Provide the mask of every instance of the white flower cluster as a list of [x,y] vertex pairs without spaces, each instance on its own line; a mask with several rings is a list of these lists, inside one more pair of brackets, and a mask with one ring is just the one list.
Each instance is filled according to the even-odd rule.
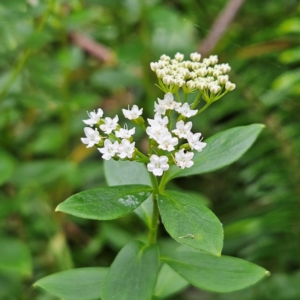
[[[132,136],[135,132],[135,128],[130,129],[126,128],[121,128],[118,123],[119,119],[117,115],[113,118],[108,117],[102,118],[103,114],[103,110],[99,108],[97,112],[94,111],[89,113],[88,114],[91,119],[83,120],[83,122],[92,127],[85,127],[84,130],[86,137],[81,139],[82,142],[87,145],[87,148],[91,147],[95,145],[100,146],[98,149],[102,154],[102,158],[106,160],[113,158],[129,159],[133,158],[134,153],[136,149],[135,146],[135,142],[132,142]],[[98,126],[98,128],[93,129],[94,126]],[[98,130],[99,127],[100,133]]]
[[194,53],[190,54],[190,60],[184,60],[184,55],[178,52],[173,59],[166,55],[161,55],[159,62],[152,62],[150,65],[151,69],[156,73],[159,81],[159,87],[165,92],[169,92],[176,93],[181,87],[185,93],[189,93],[198,90],[201,92],[203,99],[207,102],[212,102],[218,100],[228,92],[235,89],[235,84],[230,82],[227,74],[232,68],[226,63],[218,64],[218,58],[216,55],[212,55],[208,58],[204,58],[200,63],[201,55],[198,53]]
[[[189,60],[184,60],[184,54],[177,53],[173,59],[166,55],[162,55],[159,61],[150,63],[151,69],[157,74],[159,86],[165,93],[164,98],[154,103],[154,119],[148,119],[148,126],[145,125],[145,121],[142,116],[143,109],[135,105],[130,109],[122,109],[124,117],[144,129],[149,138],[148,155],[144,154],[136,148],[132,137],[135,133],[135,127],[129,130],[126,124],[124,129],[118,124],[119,116],[113,118],[107,117],[103,118],[103,113],[102,109],[88,113],[89,119],[83,121],[89,126],[84,128],[86,137],[81,139],[87,148],[96,145],[105,160],[113,159],[132,160],[147,164],[148,171],[157,176],[162,176],[172,165],[176,165],[181,169],[193,167],[194,150],[200,152],[206,145],[202,140],[201,133],[191,133],[192,123],[186,119],[202,113],[210,104],[219,99],[227,93],[235,88],[235,84],[231,83],[227,74],[231,69],[228,64],[218,64],[218,57],[213,55],[200,61],[201,57],[200,53],[192,53]],[[187,95],[198,90],[198,94],[190,105]],[[196,109],[202,97],[207,102],[200,110]],[[181,87],[184,95],[184,102],[178,92]],[[172,95],[176,94],[177,102]],[[175,125],[172,122],[176,119]]]
[[[195,115],[199,110],[191,110],[187,102],[182,105],[181,103],[174,101],[173,95],[169,92],[164,95],[164,100],[158,99],[158,103],[155,103],[155,114],[154,119],[148,119],[149,126],[146,128],[146,132],[151,140],[152,145],[158,147],[157,154],[166,154],[160,156],[156,154],[151,155],[149,164],[147,164],[148,170],[156,176],[161,176],[163,172],[169,169],[169,162],[173,163],[182,169],[191,167],[194,163],[192,160],[194,153],[187,150],[195,150],[199,152],[207,145],[203,143],[201,137],[201,133],[197,133],[193,134],[191,131],[192,125],[192,121],[185,123],[182,119],[176,122],[176,128],[172,129],[170,125],[170,120],[169,116],[172,110],[178,112],[180,117],[190,117]],[[180,139],[185,139],[185,142],[180,141]]]
[[[194,154],[191,150],[201,151],[207,144],[202,142],[201,133],[191,133],[192,123],[191,121],[185,123],[183,119],[188,118],[195,115],[199,110],[192,110],[187,102],[183,104],[174,100],[173,94],[169,92],[165,94],[164,99],[159,99],[155,106],[154,113],[155,111],[154,119],[148,119],[148,127],[143,126],[144,120],[141,116],[143,109],[139,109],[135,104],[131,109],[122,109],[124,116],[128,119],[143,127],[150,139],[149,144],[149,156],[145,155],[136,148],[132,136],[135,132],[135,128],[130,129],[126,128],[121,128],[118,122],[118,116],[111,118],[107,117],[103,118],[103,112],[101,109],[88,113],[90,118],[83,122],[90,126],[84,129],[86,137],[81,139],[84,144],[89,148],[95,145],[99,147],[98,149],[102,154],[102,158],[107,160],[112,159],[128,159],[146,163],[148,170],[156,176],[162,176],[163,172],[169,169],[170,165],[175,164],[182,169],[189,168],[194,165],[193,158]],[[178,118],[174,129],[171,125],[171,117],[172,111],[177,112]],[[139,120],[143,122],[137,122]]]

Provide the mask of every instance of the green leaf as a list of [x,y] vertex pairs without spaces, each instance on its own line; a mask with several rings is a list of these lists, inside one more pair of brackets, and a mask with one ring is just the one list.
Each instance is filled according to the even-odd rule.
[[173,239],[182,244],[217,255],[221,254],[223,243],[223,230],[222,225],[216,216],[205,206],[195,198],[189,195],[175,191],[165,191],[163,195],[158,195],[158,205],[162,220],[163,223],[166,229]]
[[235,291],[245,288],[254,284],[267,275],[269,275],[269,272],[262,268],[254,264],[238,258],[227,256],[221,256],[219,257],[181,246],[175,250],[164,252],[161,259],[188,281],[195,286],[202,289],[215,292],[224,293]]
[[164,298],[174,294],[177,293],[185,288],[190,284],[170,267],[166,264],[163,264],[162,268],[160,270],[158,277],[157,284],[156,284],[154,293],[155,295],[156,296],[160,298]]
[[27,245],[15,239],[1,237],[0,240],[0,270],[7,272],[17,273],[23,276],[30,276],[32,269],[32,264],[30,252]]
[[194,158],[194,164],[191,168],[181,169],[173,165],[167,173],[165,173],[165,180],[169,181],[174,178],[205,173],[213,171],[229,165],[237,160],[249,149],[256,139],[261,131],[265,126],[261,124],[254,124],[246,126],[236,127],[216,134],[206,140],[207,145],[202,152],[195,153]]
[[143,300],[147,300],[151,299],[157,278],[159,265],[158,252],[158,246],[156,245],[147,246],[143,243],[139,241],[135,241],[129,243],[121,250],[112,264],[104,283],[102,291],[102,300],[130,300],[134,299]]
[[100,299],[102,284],[108,271],[108,268],[94,267],[84,268],[69,270],[57,273],[43,278],[37,281],[34,285],[34,287],[40,287],[52,294],[60,298],[68,300],[87,300]]
[[78,193],[70,197],[62,203],[57,206],[56,211],[60,211],[80,217],[89,219],[104,220],[109,220],[118,218],[131,212],[143,202],[151,194],[152,188],[145,185],[124,185],[120,186],[93,189]]
[[[105,175],[108,185],[113,186],[117,185],[138,184],[143,184],[151,186],[151,181],[149,173],[146,168],[144,164],[135,162],[128,161],[124,161],[104,160],[104,169]],[[151,218],[153,210],[153,206],[151,197],[146,200],[137,208],[134,211],[144,222],[150,229],[151,223]]]

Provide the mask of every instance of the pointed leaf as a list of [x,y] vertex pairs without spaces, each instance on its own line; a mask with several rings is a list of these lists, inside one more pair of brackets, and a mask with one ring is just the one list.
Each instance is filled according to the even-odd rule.
[[89,268],[82,268],[64,271],[50,275],[39,280],[34,284],[34,287],[40,287],[42,288],[51,294],[63,299],[70,300],[87,300],[100,299],[102,285],[109,268],[91,267]]
[[174,191],[165,191],[163,195],[158,195],[158,205],[162,220],[163,223],[166,229],[173,239],[182,244],[217,255],[221,254],[223,243],[223,230],[222,225],[216,216],[205,206],[197,199],[189,195]]
[[142,202],[148,198],[151,193],[152,189],[151,187],[144,185],[125,185],[123,186],[119,186],[100,188],[89,190],[73,195],[62,203],[57,206],[56,211],[60,211],[80,217],[89,219],[106,220],[116,219],[129,213],[139,206]]
[[146,246],[145,244],[139,241],[135,241],[126,245],[119,253],[111,266],[110,270],[105,280],[102,291],[102,300],[130,300],[134,299],[143,300],[147,300],[151,299],[157,278],[159,264],[158,255],[158,249],[157,245]]
[[176,166],[172,166],[165,176],[166,181],[169,181],[174,178],[205,173],[213,171],[229,165],[237,160],[249,149],[256,139],[261,131],[265,126],[261,124],[253,124],[246,126],[236,127],[216,134],[204,141],[207,143],[207,144],[203,151],[195,154],[194,159],[194,164],[191,168],[181,169]]
[[267,275],[269,275],[269,272],[262,268],[254,264],[238,258],[227,256],[221,256],[219,257],[181,246],[175,250],[163,253],[161,260],[169,265],[183,277],[196,287],[215,292],[223,293],[235,291],[245,288],[254,284]]
[[163,264],[162,268],[160,269],[154,293],[155,295],[156,296],[160,298],[164,298],[177,293],[184,289],[185,288],[189,285],[188,281],[182,277],[170,267],[166,264]]
[[[134,184],[143,184],[151,186],[151,181],[149,173],[146,168],[144,164],[132,161],[124,161],[104,160],[104,170],[106,179],[109,186],[121,185]],[[151,225],[151,219],[153,208],[152,200],[150,196],[148,199],[144,201],[141,205],[134,210],[134,211],[145,223],[149,228]]]

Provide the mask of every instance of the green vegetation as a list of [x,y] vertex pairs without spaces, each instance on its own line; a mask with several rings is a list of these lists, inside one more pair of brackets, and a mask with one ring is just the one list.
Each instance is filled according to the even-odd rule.
[[[203,210],[207,206],[218,216],[224,227],[225,239],[222,259],[227,260],[227,256],[236,256],[259,265],[270,271],[272,276],[242,291],[225,294],[215,294],[191,287],[183,278],[174,275],[168,265],[164,265],[159,274],[160,286],[155,287],[156,295],[163,298],[182,288],[181,292],[167,299],[176,300],[204,299],[209,300],[296,300],[300,298],[300,158],[299,119],[300,73],[300,7],[298,1],[245,1],[241,8],[211,52],[205,52],[203,39],[213,31],[212,26],[224,6],[224,1],[158,0],[67,0],[12,0],[0,2],[0,196],[0,300],[52,300],[59,299],[44,291],[58,284],[55,280],[41,284],[45,289],[33,288],[32,284],[45,276],[62,271],[69,272],[77,281],[84,280],[93,287],[93,282],[85,274],[85,267],[91,267],[101,282],[117,253],[127,244],[124,252],[142,246],[130,241],[141,238],[150,222],[140,209],[137,213],[145,223],[133,213],[112,222],[88,220],[54,211],[57,206],[72,195],[88,189],[97,189],[118,184],[118,174],[114,174],[109,162],[104,164],[98,151],[85,148],[79,139],[84,136],[82,120],[87,118],[86,112],[102,107],[111,117],[129,105],[138,104],[152,118],[153,102],[163,94],[155,85],[156,79],[150,68],[150,63],[158,60],[161,54],[173,55],[179,51],[186,55],[202,49],[203,57],[217,53],[220,62],[228,62],[232,68],[230,76],[237,88],[193,120],[195,128],[203,134],[206,143],[214,134],[227,130],[227,144],[239,144],[238,133],[229,128],[257,123],[266,125],[253,147],[234,164],[206,175],[208,166],[200,155],[197,162],[201,175],[177,178],[176,170],[169,175],[173,178],[172,188],[183,193],[188,189],[193,190]],[[167,241],[168,235],[161,226],[157,236],[166,254],[174,246]],[[181,264],[184,259],[176,252],[169,263],[183,272]],[[218,165],[217,143],[206,156]],[[135,183],[144,183],[143,174],[138,177],[139,167],[131,169],[137,176]],[[202,267],[200,263],[194,267],[198,273],[190,279],[200,276]],[[250,134],[262,126],[252,124],[248,129]],[[143,132],[137,132],[136,136],[143,145]],[[224,289],[230,290],[230,278],[226,279]],[[177,288],[167,286],[169,277]],[[216,259],[204,254],[203,261]],[[228,158],[227,165],[240,157]],[[73,268],[82,268],[79,272],[68,271]],[[242,141],[251,144],[255,139]],[[97,289],[90,291],[93,298]],[[210,147],[217,141],[212,138]],[[154,247],[147,251],[156,253]],[[224,273],[232,271],[224,268]]]

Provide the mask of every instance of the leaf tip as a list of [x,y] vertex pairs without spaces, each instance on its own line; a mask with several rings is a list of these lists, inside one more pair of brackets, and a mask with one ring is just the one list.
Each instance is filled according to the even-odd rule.
[[271,274],[267,269],[265,272],[265,275],[269,277],[270,275],[271,277]]
[[59,205],[55,208],[55,212],[60,211],[60,205]]

